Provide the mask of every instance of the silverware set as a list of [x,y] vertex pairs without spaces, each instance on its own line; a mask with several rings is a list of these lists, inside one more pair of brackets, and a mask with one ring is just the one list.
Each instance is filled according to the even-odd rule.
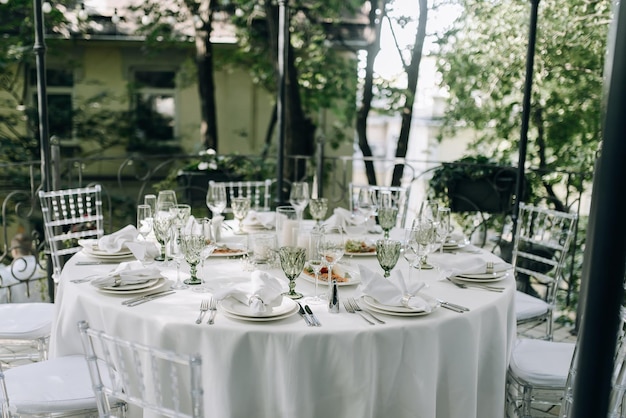
[[376,321],[381,324],[384,324],[385,322],[374,315],[370,312],[362,309],[354,298],[346,298],[343,302],[345,308],[347,312],[353,314],[357,314],[368,323],[371,325],[375,325],[375,323],[366,317],[363,313],[364,312],[368,314]]
[[321,326],[321,323],[312,311],[308,304],[303,307],[300,303],[297,303],[298,307],[298,313],[303,319],[308,326]]
[[201,324],[207,312],[210,312],[209,318],[206,324],[213,325],[214,323],[215,316],[217,312],[217,302],[215,298],[211,298],[209,299],[202,299],[200,307],[200,312],[196,320],[196,324]]
[[128,306],[130,307],[139,305],[150,301],[176,293],[175,291],[170,289],[157,292],[144,295],[126,300],[122,302],[122,305]]

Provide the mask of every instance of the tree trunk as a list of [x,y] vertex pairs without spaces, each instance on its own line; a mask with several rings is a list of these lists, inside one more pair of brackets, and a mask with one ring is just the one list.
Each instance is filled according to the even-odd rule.
[[[407,78],[407,88],[405,96],[405,103],[402,110],[401,129],[397,144],[396,155],[397,158],[405,158],[407,153],[413,110],[421,60],[426,32],[428,9],[427,0],[419,0],[420,11],[414,46],[412,52],[410,65],[406,68]],[[400,186],[404,169],[404,165],[395,165],[392,180],[392,186]]]
[[201,107],[201,140],[204,145],[205,149],[211,148],[218,152],[217,116],[216,114],[215,91],[214,73],[213,64],[213,48],[210,38],[212,23],[212,10],[210,5],[208,11],[208,15],[203,21],[203,27],[196,32],[196,62],[198,74],[198,84],[199,96]]
[[[364,157],[372,157],[372,153],[367,136],[367,122],[373,97],[374,64],[377,56],[380,50],[380,35],[382,23],[382,17],[377,17],[377,11],[383,10],[384,12],[387,1],[382,0],[373,0],[371,9],[369,15],[369,24],[370,28],[375,35],[373,42],[368,45],[367,52],[367,57],[362,97],[361,105],[357,112],[356,128],[359,147]],[[377,181],[373,161],[365,158],[364,162],[367,179],[369,184],[376,185]]]

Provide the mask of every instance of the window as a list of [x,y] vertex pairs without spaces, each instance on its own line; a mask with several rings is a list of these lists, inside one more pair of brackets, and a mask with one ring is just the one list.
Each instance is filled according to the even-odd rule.
[[[72,95],[74,83],[73,71],[69,70],[46,69],[46,73],[47,89],[48,121],[49,133],[50,137],[55,136],[61,140],[71,140],[73,136],[73,104]],[[33,92],[33,106],[37,108],[37,74],[35,68],[30,71],[30,87]],[[34,129],[38,137],[39,122],[37,111]]]
[[175,99],[175,71],[142,71],[134,72],[134,79],[136,87],[135,102],[135,109],[137,120],[137,129],[144,140],[149,141],[172,141],[175,137],[175,116],[176,112]]

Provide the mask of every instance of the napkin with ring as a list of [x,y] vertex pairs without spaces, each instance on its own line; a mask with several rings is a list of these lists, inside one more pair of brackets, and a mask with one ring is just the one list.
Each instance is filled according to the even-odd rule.
[[219,300],[231,297],[249,307],[252,314],[261,314],[267,311],[268,307],[281,305],[284,289],[283,283],[279,279],[264,271],[255,270],[251,274],[250,281],[241,283],[231,287],[219,290],[214,293],[214,297]]
[[91,280],[92,285],[99,287],[121,286],[142,283],[160,277],[160,270],[156,267],[144,267],[140,261],[132,261],[128,262],[123,262],[118,265],[119,266],[109,273]]

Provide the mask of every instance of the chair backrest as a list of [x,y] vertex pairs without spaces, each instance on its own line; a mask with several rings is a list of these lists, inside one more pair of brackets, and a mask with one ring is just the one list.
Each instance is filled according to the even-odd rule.
[[577,214],[556,211],[522,203],[520,205],[512,257],[512,263],[517,275],[524,274],[534,278],[547,287],[546,301],[550,304],[554,303],[559,282],[562,276],[562,271],[568,253],[577,219]]
[[[115,398],[167,417],[180,417],[199,418],[203,417],[202,363],[200,354],[187,355],[128,341],[91,328],[86,321],[81,321],[78,325],[97,403],[100,418],[111,417],[109,398]],[[110,379],[102,379],[103,374]]]
[[43,217],[47,247],[51,257],[53,266],[53,279],[58,282],[65,259],[81,249],[78,243],[79,239],[98,238],[104,236],[101,185],[95,185],[89,187],[51,191],[47,192],[43,191],[38,192]]
[[224,211],[226,213],[233,213],[230,204],[231,200],[236,197],[249,197],[251,201],[250,209],[257,211],[271,211],[271,189],[273,181],[270,178],[265,180],[257,181],[235,181],[217,182],[212,180],[208,182],[211,184],[220,183],[225,185],[227,196],[227,205]]
[[410,188],[398,186],[358,185],[360,184],[349,183],[349,207],[351,214],[354,210],[356,201],[358,197],[360,190],[367,189],[373,192],[377,200],[380,200],[380,196],[386,193],[390,195],[393,203],[398,206],[398,223],[400,227],[404,228],[405,226],[409,202],[409,198]]

